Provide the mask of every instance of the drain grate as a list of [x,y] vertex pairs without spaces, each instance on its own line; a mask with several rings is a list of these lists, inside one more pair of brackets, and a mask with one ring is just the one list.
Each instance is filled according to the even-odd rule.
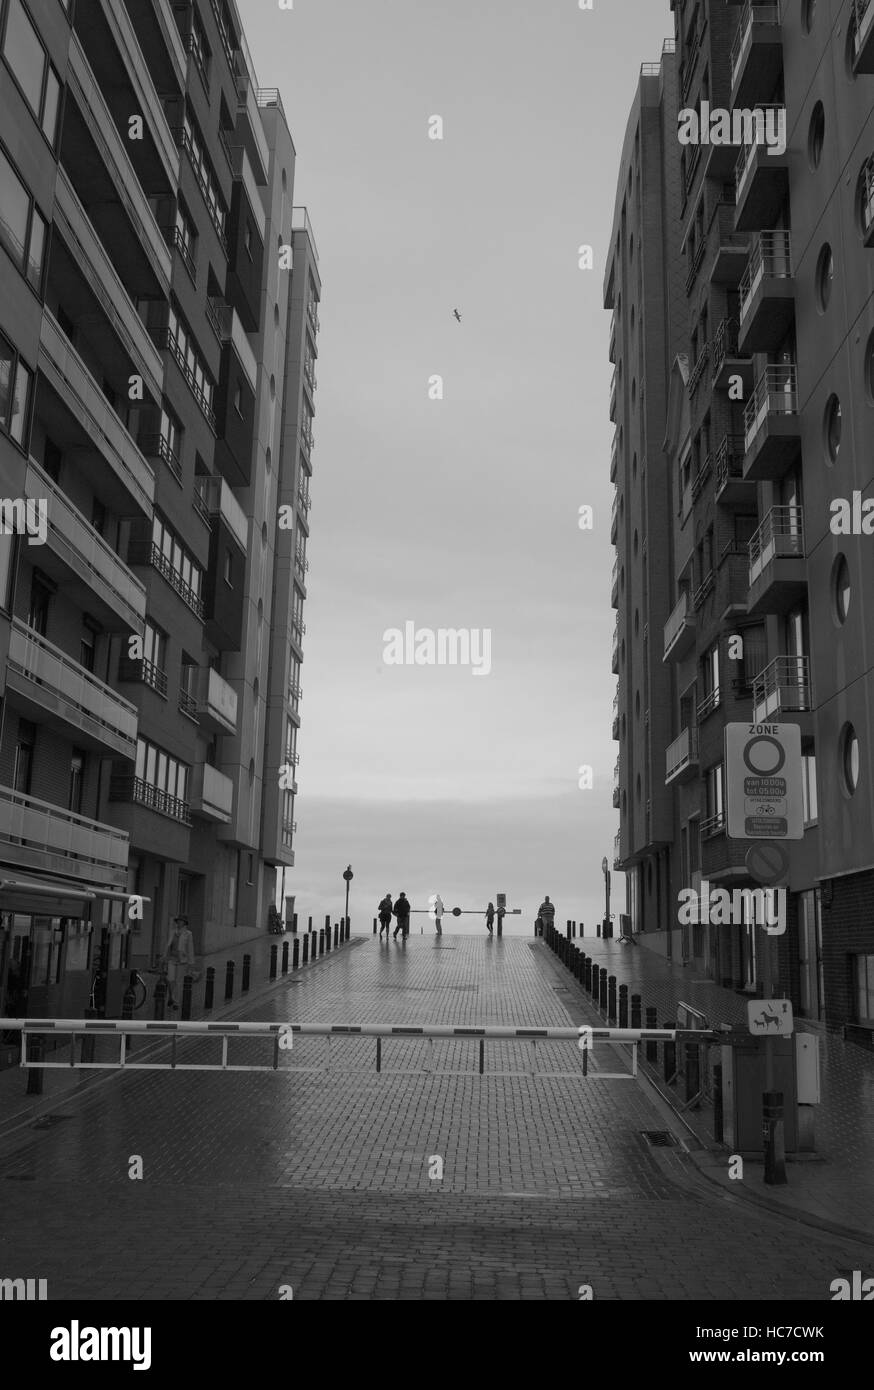
[[675,1147],[677,1142],[675,1138],[669,1131],[663,1130],[645,1130],[640,1132],[646,1141],[653,1147]]

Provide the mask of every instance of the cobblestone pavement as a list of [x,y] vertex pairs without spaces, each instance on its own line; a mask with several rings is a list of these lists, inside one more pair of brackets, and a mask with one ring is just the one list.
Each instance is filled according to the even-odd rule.
[[[846,1270],[874,1268],[874,1248],[762,1212],[702,1181],[683,1146],[652,1150],[641,1132],[670,1128],[668,1109],[637,1081],[583,1080],[580,1051],[572,1044],[489,1043],[481,1078],[477,1044],[390,1039],[383,1047],[384,1071],[375,1073],[373,1039],[326,1040],[297,1037],[285,1073],[142,1073],[53,1101],[53,1114],[0,1137],[0,1272],[46,1277],[51,1298],[271,1299],[287,1284],[297,1298],[468,1299],[575,1298],[582,1283],[607,1299],[829,1299],[829,1283]],[[448,934],[383,945],[368,940],[250,1002],[245,1017],[294,1021],[554,1025],[582,1021],[588,1007],[570,990],[542,942],[455,939]],[[596,1055],[601,1070],[626,1070],[625,1051],[609,1048]],[[248,1040],[234,1055],[265,1053],[266,1043]],[[128,1177],[134,1155],[142,1159],[143,1180]],[[185,1045],[199,1058],[212,1041]]]

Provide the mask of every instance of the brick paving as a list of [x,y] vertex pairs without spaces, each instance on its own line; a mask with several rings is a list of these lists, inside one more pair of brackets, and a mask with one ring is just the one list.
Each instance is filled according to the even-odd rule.
[[[669,1128],[667,1108],[638,1082],[583,1080],[575,1044],[488,1043],[485,1076],[477,1075],[477,1044],[390,1039],[382,1048],[386,1071],[374,1072],[375,1040],[332,1041],[322,1039],[297,1037],[288,1074],[130,1074],[99,1087],[52,1098],[56,1121],[36,1130],[32,1122],[0,1137],[0,1272],[29,1272],[49,1280],[49,1298],[271,1299],[288,1283],[296,1298],[465,1299],[575,1298],[580,1284],[591,1283],[597,1299],[829,1299],[829,1282],[845,1269],[874,1268],[874,1248],[755,1209],[704,1182],[684,1147],[652,1151],[640,1131]],[[245,1017],[265,1020],[566,1026],[592,1013],[541,942],[455,938],[411,937],[406,946],[366,941],[248,1001]],[[601,1069],[623,1070],[628,1060],[616,1048],[596,1055]],[[132,1154],[143,1158],[143,1181],[127,1177]],[[443,1159],[443,1180],[428,1176],[435,1155]]]

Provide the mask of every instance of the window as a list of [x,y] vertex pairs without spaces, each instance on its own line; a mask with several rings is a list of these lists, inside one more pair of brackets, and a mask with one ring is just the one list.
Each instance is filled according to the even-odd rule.
[[87,671],[93,674],[95,669],[96,641],[95,633],[87,627],[80,638],[80,647],[79,662]]
[[862,1024],[874,1025],[874,955],[864,955],[860,954],[853,957],[854,967],[854,989],[856,1020]]
[[839,454],[842,434],[842,409],[840,401],[836,394],[831,394],[825,408],[823,427],[824,445],[827,465],[831,466],[836,462]]
[[24,795],[30,795],[33,761],[36,733],[35,725],[23,719],[19,721],[16,744],[13,777],[13,783],[15,791]]
[[26,448],[30,411],[30,403],[33,374],[19,357],[11,343],[0,334],[0,429],[6,430],[14,442]]
[[15,544],[15,536],[0,534],[0,609],[9,611],[11,603],[12,579],[14,566]]
[[847,562],[843,555],[839,555],[834,562],[832,573],[832,599],[835,618],[839,626],[843,625],[848,615],[851,598],[851,584]]
[[858,737],[852,724],[846,723],[841,733],[839,743],[840,765],[844,792],[848,797],[853,795],[858,785],[860,770],[860,750]]
[[811,170],[815,170],[820,164],[824,144],[825,124],[824,108],[821,101],[817,101],[812,112],[809,128],[808,143],[808,157]]
[[247,885],[251,886],[254,881],[254,856],[252,852],[247,852]]
[[81,814],[82,810],[86,759],[85,754],[78,750],[74,750],[71,757],[68,798],[68,809],[76,814]]
[[720,704],[719,653],[719,647],[717,642],[709,650],[702,659],[702,684],[704,696],[698,707],[698,717],[700,721]]
[[830,301],[833,286],[835,271],[833,254],[830,246],[827,242],[822,248],[818,258],[816,272],[816,287],[818,304],[821,313],[825,312]]
[[805,828],[817,821],[816,763],[815,754],[802,754],[802,790],[803,824]]
[[49,64],[47,54],[21,0],[9,0],[3,46],[3,55],[24,96],[53,148],[56,140],[60,97],[60,85],[57,75]]
[[51,590],[35,575],[32,580],[27,622],[40,636],[45,637],[47,631],[48,613],[51,596]]
[[187,822],[190,818],[187,800],[190,768],[144,738],[138,738],[137,747],[134,798],[149,807],[173,818]]
[[226,547],[224,561],[224,581],[229,587],[233,587],[233,555],[231,549]]
[[706,803],[708,822],[705,826],[712,832],[722,828],[724,811],[723,790],[723,764],[719,762],[709,769],[706,776]]
[[235,388],[233,403],[236,412],[242,419],[243,415],[243,392],[242,383],[238,381]]

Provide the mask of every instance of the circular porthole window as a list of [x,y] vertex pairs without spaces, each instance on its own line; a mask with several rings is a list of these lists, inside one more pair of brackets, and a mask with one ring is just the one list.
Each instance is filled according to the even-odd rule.
[[817,101],[813,109],[810,122],[808,140],[808,157],[811,170],[817,169],[821,160],[824,142],[825,128],[825,116],[824,107],[822,101]]
[[840,766],[842,788],[845,794],[849,797],[854,794],[858,786],[860,771],[860,752],[859,741],[852,723],[846,723],[841,731],[839,743]]
[[816,288],[817,300],[820,312],[824,313],[828,307],[832,293],[835,271],[833,254],[830,246],[827,242],[822,248],[818,258],[816,272]]
[[823,423],[823,433],[826,462],[830,466],[836,462],[839,454],[842,434],[842,409],[840,401],[836,395],[831,394],[826,404]]
[[831,581],[831,588],[833,611],[837,625],[842,626],[845,622],[849,611],[851,599],[851,585],[848,565],[844,556],[840,554],[835,560],[832,570]]

